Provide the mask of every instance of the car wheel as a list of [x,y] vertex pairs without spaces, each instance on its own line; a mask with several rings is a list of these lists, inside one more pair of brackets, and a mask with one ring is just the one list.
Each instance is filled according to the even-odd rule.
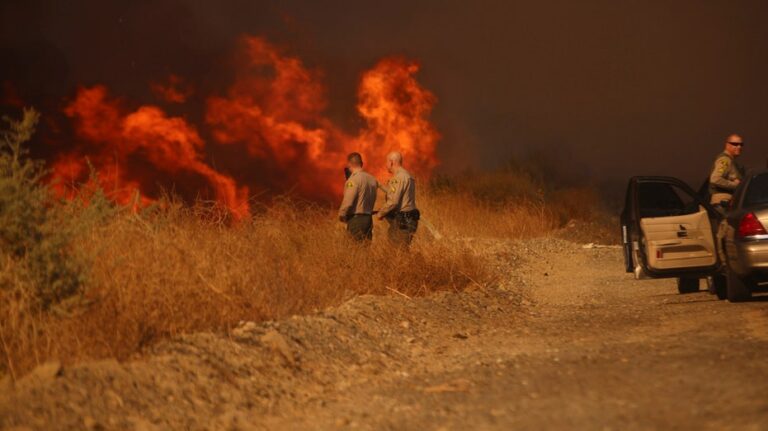
[[748,300],[751,296],[752,290],[754,283],[750,278],[742,277],[729,270],[727,273],[727,298],[729,302],[742,302]]
[[677,282],[678,286],[678,290],[680,294],[685,294],[697,292],[699,291],[699,278],[678,278]]
[[727,286],[726,277],[721,274],[717,274],[707,279],[711,284],[711,293],[715,294],[719,300],[723,300],[727,299]]

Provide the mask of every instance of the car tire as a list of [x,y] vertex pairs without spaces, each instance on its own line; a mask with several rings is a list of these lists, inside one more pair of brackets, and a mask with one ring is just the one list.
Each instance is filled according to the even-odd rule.
[[727,281],[725,276],[721,274],[718,274],[713,276],[708,278],[708,279],[711,284],[711,293],[715,294],[719,300],[723,300],[727,299]]
[[678,278],[677,282],[678,286],[678,290],[680,294],[685,294],[694,293],[699,291],[699,278]]
[[754,283],[750,278],[740,276],[732,271],[729,270],[727,274],[727,298],[729,302],[742,302],[751,298],[752,290]]

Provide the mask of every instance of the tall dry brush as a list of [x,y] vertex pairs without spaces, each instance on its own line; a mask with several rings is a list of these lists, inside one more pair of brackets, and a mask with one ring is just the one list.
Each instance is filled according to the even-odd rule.
[[[424,295],[437,290],[461,290],[471,285],[488,283],[496,277],[486,259],[468,246],[467,238],[515,239],[546,235],[558,229],[573,216],[590,217],[567,207],[593,197],[551,190],[534,176],[519,170],[444,178],[420,189],[418,200],[425,218],[410,252],[389,246],[384,222],[376,222],[373,243],[366,247],[352,242],[329,208],[280,198],[259,209],[251,218],[232,224],[224,210],[205,204],[187,205],[169,198],[138,211],[111,205],[99,188],[97,176],[74,200],[55,200],[41,180],[45,174],[42,165],[28,159],[23,145],[32,134],[39,115],[29,109],[21,121],[9,121],[0,150],[0,336],[3,360],[0,370],[16,377],[49,358],[70,362],[88,358],[112,357],[127,358],[158,340],[193,331],[226,331],[242,320],[266,320],[315,311],[360,294]],[[440,232],[441,241],[432,238],[432,231]]]

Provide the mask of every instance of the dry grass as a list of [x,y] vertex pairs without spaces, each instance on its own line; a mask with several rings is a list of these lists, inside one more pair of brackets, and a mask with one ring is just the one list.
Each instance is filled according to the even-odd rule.
[[[16,376],[50,357],[69,362],[84,358],[110,357],[127,358],[155,340],[186,332],[229,329],[240,320],[276,319],[294,314],[311,312],[340,302],[356,294],[387,294],[396,291],[409,296],[422,295],[436,290],[461,289],[474,282],[484,282],[490,279],[481,259],[466,249],[449,242],[417,241],[410,253],[390,247],[384,237],[385,225],[377,224],[376,241],[368,248],[352,243],[328,210],[277,203],[249,221],[230,226],[206,212],[176,207],[141,216],[124,210],[79,236],[74,246],[89,265],[84,293],[48,311],[37,310],[22,280],[3,280],[16,288],[0,290],[0,332],[5,370]],[[15,275],[14,260],[6,260],[2,272],[7,276]]]
[[495,279],[484,259],[455,238],[480,237],[515,239],[552,234],[572,219],[594,220],[597,197],[587,189],[547,191],[529,175],[507,171],[499,174],[466,176],[439,183],[419,194],[424,220],[445,237],[438,241],[423,226],[410,253],[388,246],[385,223],[376,223],[374,243],[365,248],[351,242],[331,209],[279,200],[263,208],[253,218],[233,225],[216,209],[191,208],[168,201],[162,208],[137,214],[124,209],[103,212],[75,205],[62,206],[68,221],[81,225],[71,245],[71,257],[81,259],[87,269],[81,294],[47,310],[38,306],[28,279],[19,276],[24,261],[3,254],[0,258],[0,323],[1,371],[17,377],[36,365],[53,358],[69,363],[88,358],[115,357],[124,360],[156,340],[194,331],[226,331],[242,320],[260,321],[315,311],[341,302],[356,294],[400,294],[417,297],[437,290],[461,290],[473,284],[483,284]]
[[425,221],[431,223],[440,233],[449,237],[477,238],[524,239],[550,234],[559,226],[557,218],[553,211],[548,207],[540,203],[527,201],[496,206],[475,198],[467,194],[442,194],[423,196],[419,204],[424,209]]
[[565,235],[574,241],[612,243],[616,241],[613,227],[617,224],[603,204],[596,188],[589,186],[555,186],[516,165],[512,165],[506,169],[489,173],[468,173],[454,177],[437,179],[433,184],[432,191],[421,196],[420,206],[426,209],[427,219],[442,232],[454,237],[485,237],[507,239],[522,239],[548,235]]

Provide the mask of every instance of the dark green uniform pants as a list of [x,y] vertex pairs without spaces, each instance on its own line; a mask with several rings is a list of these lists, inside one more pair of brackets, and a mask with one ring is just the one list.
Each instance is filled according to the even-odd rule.
[[413,237],[417,230],[418,226],[418,220],[410,217],[404,217],[401,212],[395,216],[388,219],[389,225],[388,236],[393,245],[407,247],[411,244]]
[[373,224],[372,216],[368,214],[355,214],[347,222],[347,230],[355,240],[360,241],[372,240]]

